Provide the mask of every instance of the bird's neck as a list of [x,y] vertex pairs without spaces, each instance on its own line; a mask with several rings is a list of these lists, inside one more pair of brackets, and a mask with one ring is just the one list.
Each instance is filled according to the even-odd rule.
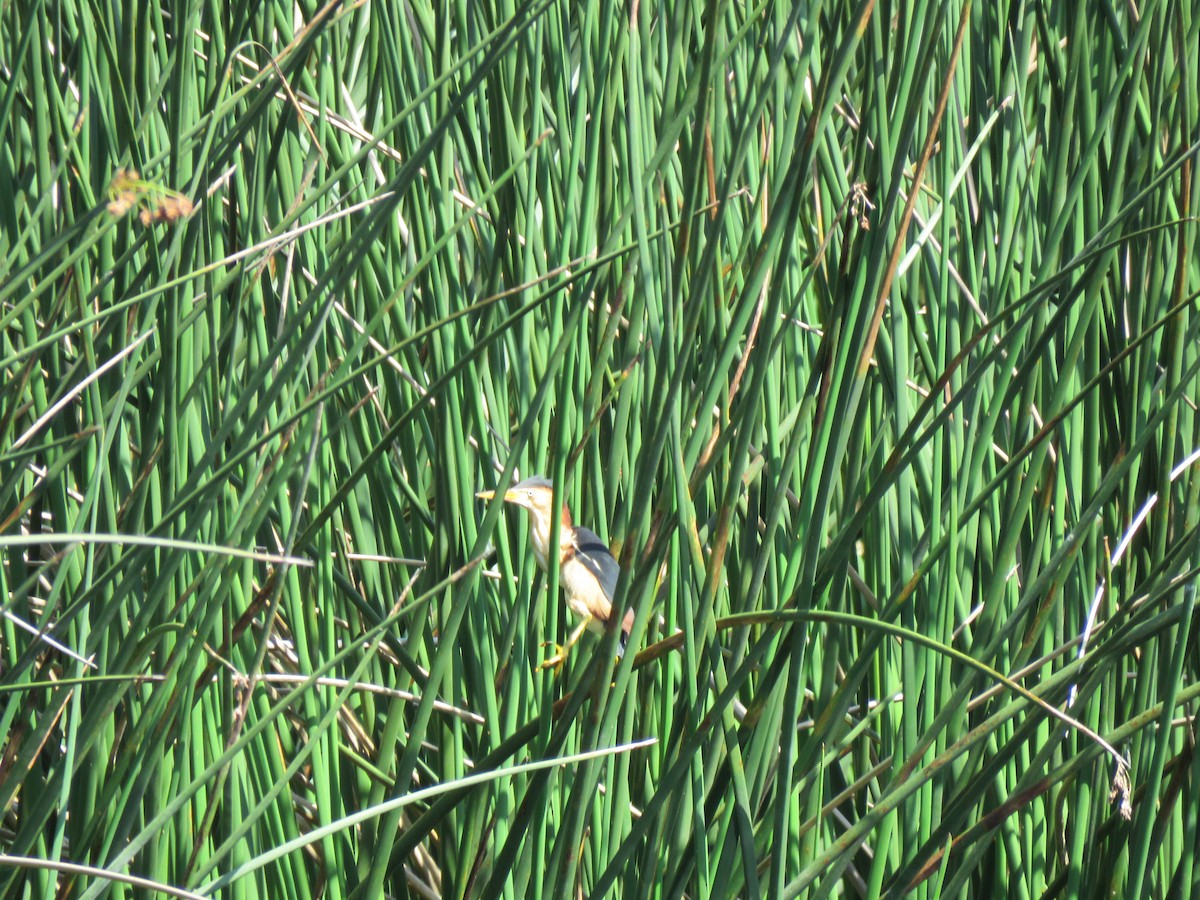
[[[535,526],[533,530],[533,541],[536,560],[543,571],[548,571],[548,561],[550,557],[549,546],[552,523],[543,517],[535,514]],[[568,559],[574,552],[574,544],[572,538],[572,521],[567,506],[563,505],[561,523],[559,529],[559,561],[560,565]]]

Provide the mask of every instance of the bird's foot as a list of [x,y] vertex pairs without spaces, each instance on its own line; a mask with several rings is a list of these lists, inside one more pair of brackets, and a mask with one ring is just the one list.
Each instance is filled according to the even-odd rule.
[[540,646],[544,647],[553,646],[556,652],[539,664],[538,671],[552,669],[556,676],[560,675],[566,658],[566,650],[563,646],[553,642],[545,642]]

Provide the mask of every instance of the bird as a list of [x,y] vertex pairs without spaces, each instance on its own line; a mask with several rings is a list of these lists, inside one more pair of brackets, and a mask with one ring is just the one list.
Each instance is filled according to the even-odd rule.
[[[561,506],[558,555],[559,579],[564,591],[568,608],[581,620],[564,645],[554,644],[556,652],[538,666],[539,670],[551,668],[556,672],[560,671],[568,653],[587,629],[602,635],[613,614],[613,602],[620,573],[619,564],[606,545],[594,531],[574,524],[566,503]],[[509,488],[501,499],[530,511],[531,535],[535,557],[541,569],[547,573],[551,555],[550,539],[553,522],[553,484],[544,476],[532,476]],[[621,624],[621,645],[622,649],[633,625],[634,613],[631,608],[624,615]],[[489,500],[497,495],[489,490],[477,493],[478,498]]]

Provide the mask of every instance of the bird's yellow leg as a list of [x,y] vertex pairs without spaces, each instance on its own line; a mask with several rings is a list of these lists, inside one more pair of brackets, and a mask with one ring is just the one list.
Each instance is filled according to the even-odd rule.
[[[556,675],[560,673],[568,652],[578,641],[593,617],[589,615],[583,619],[569,637],[566,645],[554,644],[556,650],[555,654],[542,662],[537,669],[541,670],[552,668]],[[549,646],[552,642],[547,642],[542,646]]]

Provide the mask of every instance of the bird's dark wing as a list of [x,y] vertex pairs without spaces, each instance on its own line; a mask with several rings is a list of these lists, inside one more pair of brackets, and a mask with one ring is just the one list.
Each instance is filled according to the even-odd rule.
[[576,527],[574,531],[574,540],[576,556],[596,578],[610,604],[615,595],[620,572],[618,563],[602,540],[594,532],[584,527]]

